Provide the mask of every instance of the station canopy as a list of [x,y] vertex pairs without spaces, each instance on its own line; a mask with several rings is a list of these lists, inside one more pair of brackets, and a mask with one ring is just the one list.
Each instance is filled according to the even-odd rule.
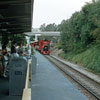
[[26,32],[31,32],[32,26],[33,9],[33,4],[34,0],[0,0],[0,35],[3,34],[20,34]]

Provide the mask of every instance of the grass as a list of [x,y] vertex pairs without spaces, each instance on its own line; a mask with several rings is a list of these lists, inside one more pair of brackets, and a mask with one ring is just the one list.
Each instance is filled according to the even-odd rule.
[[84,67],[85,67],[89,70],[95,73],[100,73],[100,48],[96,47],[98,46],[94,46],[90,48],[83,52],[79,54],[74,54],[73,52],[69,52],[65,53],[63,52],[60,54],[58,55],[61,56],[63,58],[75,63],[83,66]]

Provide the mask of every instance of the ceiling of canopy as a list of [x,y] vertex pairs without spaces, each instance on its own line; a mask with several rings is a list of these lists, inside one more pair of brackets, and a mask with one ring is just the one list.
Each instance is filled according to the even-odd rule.
[[9,34],[20,34],[26,32],[31,32],[32,28],[32,24],[33,12],[33,6],[34,0],[0,0],[0,34],[6,34],[4,33]]

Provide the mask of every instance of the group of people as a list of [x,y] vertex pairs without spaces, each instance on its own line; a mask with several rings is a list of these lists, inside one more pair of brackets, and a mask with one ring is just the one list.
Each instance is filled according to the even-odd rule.
[[15,57],[22,56],[25,54],[25,48],[23,47],[23,43],[20,43],[19,48],[17,50],[16,47],[17,46],[15,41],[12,42],[11,51],[11,57]]
[[8,52],[6,46],[4,45],[3,44],[2,49],[0,57],[0,65],[2,68],[1,70],[0,68],[0,72],[2,70],[1,74],[3,77],[7,77],[9,75],[6,73],[9,73],[9,70],[8,65],[11,59],[13,59],[15,57],[24,56],[25,54],[25,50],[23,46],[23,42],[22,44],[21,42],[19,48],[16,48],[17,45],[15,41],[13,41],[11,47],[11,52]]

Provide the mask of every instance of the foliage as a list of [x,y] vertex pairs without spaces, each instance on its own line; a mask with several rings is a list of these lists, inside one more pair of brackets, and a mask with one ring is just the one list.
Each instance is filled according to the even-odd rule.
[[57,26],[54,22],[53,24],[44,25],[46,24],[44,24],[40,26],[40,30],[43,31],[57,31]]
[[35,37],[36,36],[31,36],[30,39],[30,41],[34,41]]
[[99,57],[100,53],[100,48],[98,48],[98,46],[93,45],[95,46],[91,47],[83,52],[81,53],[75,54],[75,53],[71,51],[67,53],[63,52],[60,53],[59,56],[70,61],[85,67],[89,70],[95,73],[100,73],[100,55]]
[[24,34],[18,34],[14,35],[13,39],[10,38],[12,42],[12,39],[14,42],[15,40],[17,44],[20,44],[22,42],[25,46],[26,42],[26,39]]
[[100,48],[96,47],[98,46],[93,46],[95,47],[92,47],[80,54],[75,55],[71,60],[72,61],[79,64],[84,66],[89,69],[95,72],[100,73],[100,55],[99,57],[100,53]]
[[[1,40],[3,46],[4,45],[8,45],[9,44],[10,46],[9,41],[12,41],[10,42],[15,41],[16,41],[17,44],[20,44],[22,42],[24,44],[26,44],[26,39],[24,34],[18,34],[12,35],[4,34],[2,37],[2,42]],[[5,42],[5,40],[6,40],[6,41]]]
[[[2,46],[3,45],[7,45],[9,40],[8,37],[7,33],[6,35],[5,33],[3,36],[2,34],[1,41]],[[6,41],[5,42],[5,40],[6,40]]]
[[41,31],[45,31],[45,27],[46,27],[45,23],[41,25],[40,28]]
[[80,12],[76,12],[72,15],[70,19],[64,20],[63,20],[59,26],[59,30],[61,31],[61,42],[62,48],[64,52],[73,51],[74,53],[78,53],[82,52],[87,49],[90,45],[95,43],[96,44],[100,44],[100,0],[96,1],[91,2],[93,3],[88,3],[84,6]]

